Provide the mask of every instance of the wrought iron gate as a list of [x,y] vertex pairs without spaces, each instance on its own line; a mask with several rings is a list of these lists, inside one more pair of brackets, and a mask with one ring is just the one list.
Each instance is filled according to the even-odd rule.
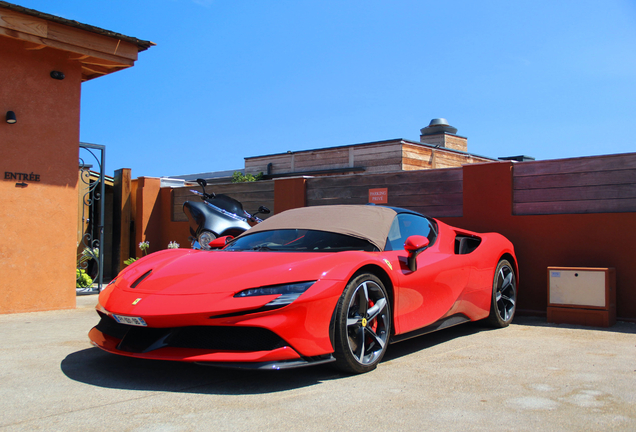
[[[78,281],[76,289],[78,293],[93,293],[101,291],[103,282],[104,248],[104,209],[105,185],[104,181],[105,157],[105,146],[95,144],[79,143],[79,168],[80,212],[78,226]],[[87,275],[94,283],[88,283]]]

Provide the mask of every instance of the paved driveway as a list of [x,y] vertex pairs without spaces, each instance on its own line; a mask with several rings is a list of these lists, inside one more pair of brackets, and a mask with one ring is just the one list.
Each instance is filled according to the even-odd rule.
[[76,310],[0,315],[0,384],[0,431],[35,430],[94,431],[188,431],[333,430],[337,431],[440,430],[496,430],[537,431],[636,430],[636,324],[620,323],[609,330],[546,324],[542,319],[521,318],[504,330],[488,330],[472,323],[393,345],[376,371],[358,376],[344,376],[326,366],[285,371],[236,371],[187,364],[129,359],[108,354],[90,346],[86,333],[98,320],[92,308],[97,298],[93,296],[79,297]]

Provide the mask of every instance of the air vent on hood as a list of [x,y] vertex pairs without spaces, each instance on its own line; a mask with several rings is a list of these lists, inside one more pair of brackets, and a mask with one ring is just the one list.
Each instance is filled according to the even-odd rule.
[[152,270],[152,269],[145,273],[136,280],[131,285],[130,287],[132,288],[136,288],[145,278],[151,274]]

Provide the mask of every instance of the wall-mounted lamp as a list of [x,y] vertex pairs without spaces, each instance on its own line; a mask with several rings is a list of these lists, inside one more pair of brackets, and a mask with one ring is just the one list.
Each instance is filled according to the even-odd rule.
[[14,124],[18,121],[17,120],[15,113],[12,111],[7,111],[6,116],[6,122],[9,124]]
[[51,71],[50,75],[51,77],[52,78],[58,80],[63,80],[65,77],[64,73],[59,71]]

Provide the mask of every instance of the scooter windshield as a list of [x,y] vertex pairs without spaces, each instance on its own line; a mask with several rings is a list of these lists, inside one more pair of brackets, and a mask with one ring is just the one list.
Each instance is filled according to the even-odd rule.
[[244,218],[244,210],[242,204],[238,201],[226,195],[221,194],[217,194],[215,197],[208,200],[210,203],[224,210],[237,215]]

